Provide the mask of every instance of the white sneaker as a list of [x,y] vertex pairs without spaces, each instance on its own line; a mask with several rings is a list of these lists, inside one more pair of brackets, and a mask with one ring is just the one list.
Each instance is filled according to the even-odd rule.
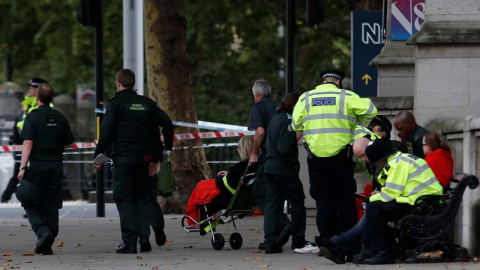
[[294,249],[294,252],[303,254],[307,254],[314,253],[314,254],[319,252],[319,248],[315,246],[314,247],[311,243],[307,242],[305,246],[302,248],[298,248]]

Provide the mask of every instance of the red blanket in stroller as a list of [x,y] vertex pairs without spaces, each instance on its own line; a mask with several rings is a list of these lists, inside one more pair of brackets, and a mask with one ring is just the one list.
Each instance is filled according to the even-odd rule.
[[[216,184],[215,179],[208,179],[199,181],[192,192],[186,207],[185,215],[188,215],[194,219],[198,221],[200,219],[198,206],[210,203],[216,196],[220,194],[221,191],[217,188]],[[189,225],[193,225],[193,222],[189,219],[186,220]]]

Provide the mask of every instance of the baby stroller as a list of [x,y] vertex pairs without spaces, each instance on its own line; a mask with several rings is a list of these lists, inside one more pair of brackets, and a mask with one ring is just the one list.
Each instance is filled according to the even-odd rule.
[[[236,250],[241,248],[243,243],[243,239],[237,229],[235,220],[240,219],[246,216],[251,216],[254,210],[255,204],[252,194],[253,186],[253,182],[255,177],[255,173],[247,174],[248,167],[237,185],[235,193],[231,199],[226,209],[221,210],[213,214],[208,215],[208,204],[201,205],[200,207],[204,209],[206,214],[206,218],[198,221],[188,215],[183,216],[181,223],[186,232],[199,232],[201,229],[211,233],[212,237],[211,241],[212,247],[216,250],[222,250],[226,241],[222,234],[216,232],[217,225],[224,224],[232,222],[234,227],[235,232],[230,235],[229,241],[231,248]],[[194,223],[200,225],[200,229],[190,229],[185,221],[188,219]]]

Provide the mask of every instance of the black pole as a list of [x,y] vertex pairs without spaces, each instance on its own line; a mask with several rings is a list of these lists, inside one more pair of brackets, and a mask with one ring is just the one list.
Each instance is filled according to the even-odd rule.
[[[100,125],[103,118],[104,109],[103,102],[103,34],[102,6],[102,0],[98,0],[100,1],[95,1],[95,4],[99,5],[97,11],[98,11],[96,24],[95,29],[95,78],[96,86],[95,84],[96,94],[96,109],[97,131],[97,140],[99,139]],[[104,177],[104,173],[103,171],[106,165],[104,165],[102,170],[97,171],[96,179],[97,179],[96,189],[97,199],[97,217],[105,217],[105,200]]]
[[286,50],[286,93],[294,92],[294,36],[295,14],[295,0],[287,0],[286,8],[287,10],[286,29],[287,27],[286,36],[286,43],[287,41]]
[[12,81],[13,68],[12,67],[12,57],[11,53],[7,53],[6,62],[6,80],[10,82]]

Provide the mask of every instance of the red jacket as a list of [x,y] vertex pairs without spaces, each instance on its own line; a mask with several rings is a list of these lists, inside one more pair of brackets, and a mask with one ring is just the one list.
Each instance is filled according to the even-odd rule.
[[425,160],[441,184],[444,188],[450,181],[453,177],[454,164],[451,152],[440,148],[428,154],[425,158]]

